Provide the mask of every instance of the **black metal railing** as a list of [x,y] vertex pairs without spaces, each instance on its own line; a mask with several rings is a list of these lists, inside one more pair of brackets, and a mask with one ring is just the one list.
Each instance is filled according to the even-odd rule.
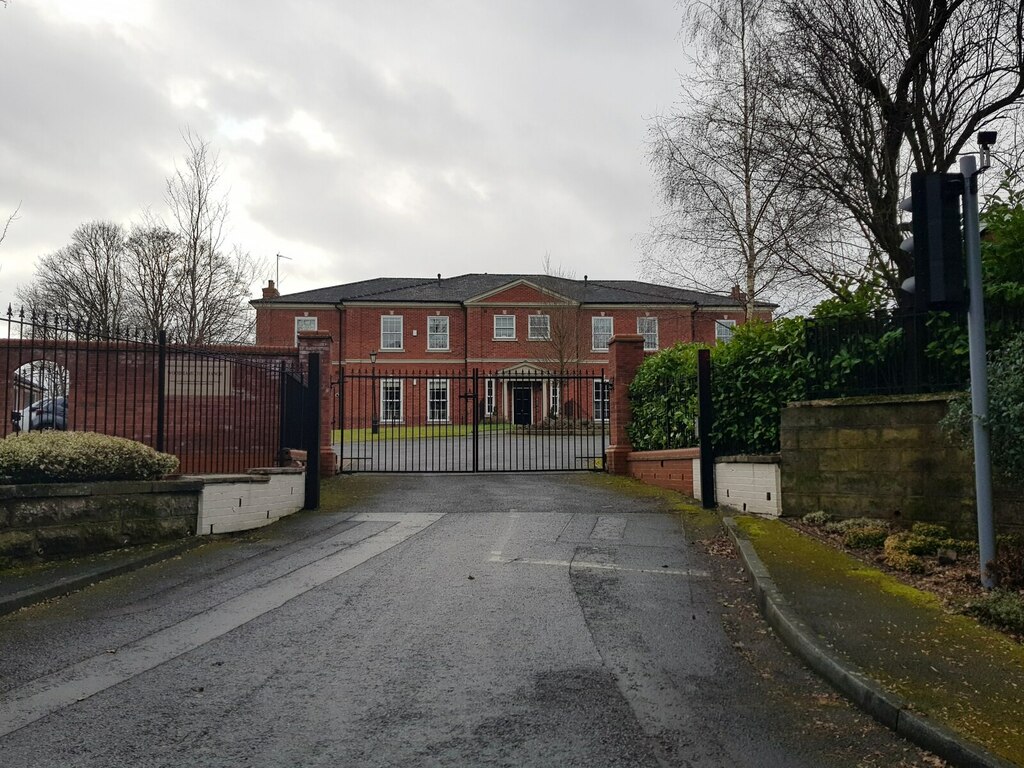
[[[808,395],[811,399],[870,395],[903,395],[962,390],[967,387],[969,378],[966,310],[916,313],[896,309],[864,317],[847,317],[806,320],[806,344],[811,366]],[[988,349],[998,349],[1007,337],[1024,329],[1024,318],[1019,311],[997,305],[989,308],[986,319]]]
[[610,390],[603,373],[557,375],[533,370],[491,372],[456,370],[397,371],[392,368],[372,367],[344,371],[332,387],[335,412],[332,421],[332,440],[345,472],[489,472],[593,470],[601,468],[607,443]]
[[8,307],[0,345],[0,372],[3,376],[1,437],[14,432],[50,429],[97,432],[132,439],[178,456],[182,473],[224,473],[277,465],[282,445],[282,380],[287,373],[297,370],[298,360],[264,355],[259,348],[199,347],[169,343],[165,336],[132,329],[102,330],[85,321],[48,314],[16,313]]

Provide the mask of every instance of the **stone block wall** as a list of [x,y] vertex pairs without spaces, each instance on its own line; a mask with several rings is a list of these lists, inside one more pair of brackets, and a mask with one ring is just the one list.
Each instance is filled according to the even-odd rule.
[[[783,514],[797,517],[820,509],[844,518],[860,516],[883,517],[896,520],[940,522],[966,533],[976,530],[972,457],[950,444],[937,425],[947,410],[947,396],[928,395],[817,401],[793,404],[782,411],[781,435]],[[996,487],[995,519],[1000,531],[1024,527],[1024,510],[1018,489]]]
[[202,485],[201,481],[175,480],[170,481],[8,485],[0,487],[0,559],[18,559],[86,554],[131,545],[181,538],[194,534]]

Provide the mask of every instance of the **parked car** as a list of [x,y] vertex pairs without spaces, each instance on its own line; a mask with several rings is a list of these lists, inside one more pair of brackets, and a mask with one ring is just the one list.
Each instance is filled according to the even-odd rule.
[[45,429],[67,430],[67,401],[65,397],[57,397],[55,398],[47,398],[37,401],[21,411],[20,423],[16,424],[16,428],[20,431],[33,431]]

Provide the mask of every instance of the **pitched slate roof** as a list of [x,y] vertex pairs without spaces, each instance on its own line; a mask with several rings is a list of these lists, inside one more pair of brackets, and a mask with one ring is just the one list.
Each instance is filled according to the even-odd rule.
[[[710,305],[724,307],[739,307],[742,303],[731,296],[714,294],[631,280],[577,280],[543,275],[474,273],[448,278],[378,278],[263,299],[254,300],[252,304],[338,304],[348,302],[394,302],[398,303],[429,302],[462,303],[523,280],[554,293],[584,304],[633,304]],[[773,304],[758,302],[758,307],[773,308]]]

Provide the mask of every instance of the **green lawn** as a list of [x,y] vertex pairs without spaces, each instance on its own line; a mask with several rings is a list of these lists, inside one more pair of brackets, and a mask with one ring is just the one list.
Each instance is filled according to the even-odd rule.
[[[473,425],[451,425],[445,424],[410,426],[380,424],[379,434],[373,435],[370,427],[344,430],[344,443],[363,442],[374,440],[440,438],[468,436],[472,434]],[[478,425],[479,433],[510,432],[513,428],[509,423],[490,423]],[[332,433],[332,443],[337,444],[342,440],[342,430],[334,429]]]

